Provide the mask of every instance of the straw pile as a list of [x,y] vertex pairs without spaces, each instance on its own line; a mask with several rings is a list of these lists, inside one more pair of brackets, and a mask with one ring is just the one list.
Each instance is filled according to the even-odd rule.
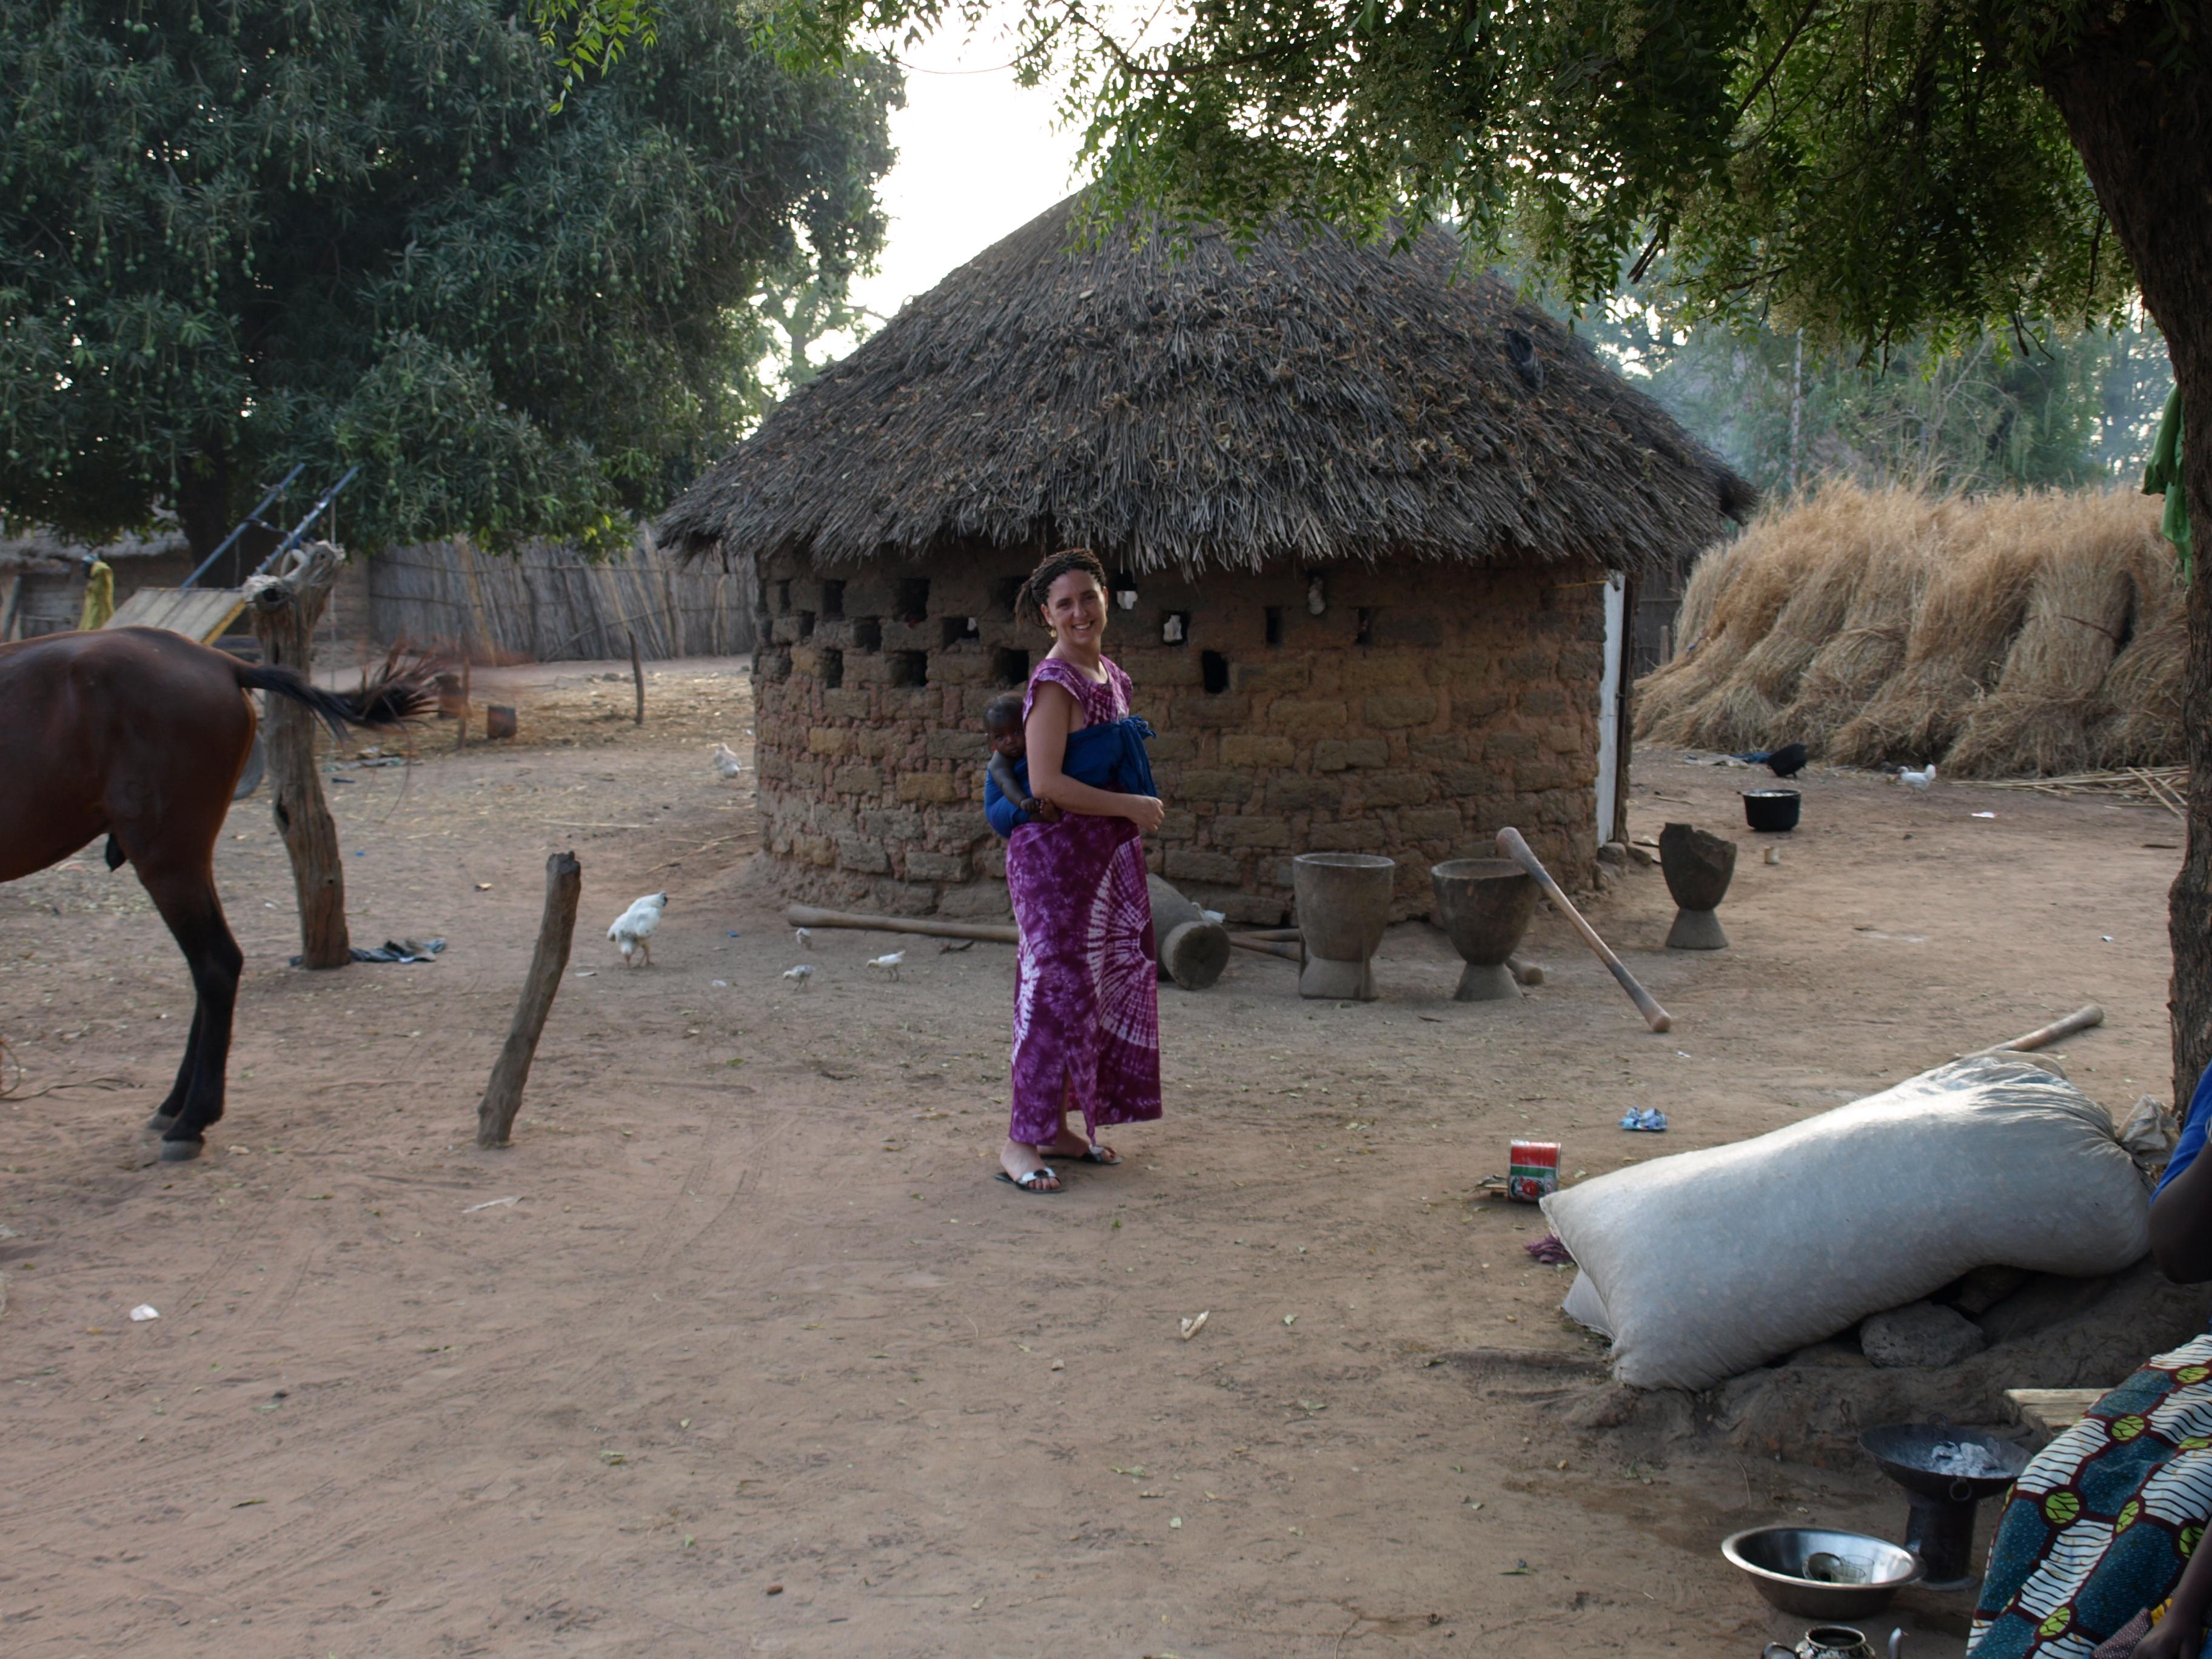
[[1939,763],[1958,776],[2064,776],[2098,768],[2160,767],[2180,762],[2183,617],[2172,549],[2157,533],[2158,504],[2136,495],[2052,493],[1944,500],[1838,482],[1803,505],[1759,519],[1740,540],[1702,559],[1686,592],[1680,634],[1692,647],[1638,687],[1638,738],[1660,745],[1741,750],[1804,741],[1814,756],[1845,765]]

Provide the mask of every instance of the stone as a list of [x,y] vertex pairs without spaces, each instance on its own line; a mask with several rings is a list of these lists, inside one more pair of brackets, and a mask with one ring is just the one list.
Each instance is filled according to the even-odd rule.
[[1376,692],[1364,698],[1366,723],[1375,727],[1388,730],[1425,725],[1437,719],[1437,702],[1432,694],[1409,692]]
[[954,774],[947,772],[922,772],[908,771],[898,775],[896,795],[900,801],[911,803],[949,804],[961,796]]
[[1341,786],[1331,781],[1293,774],[1271,779],[1266,789],[1266,801],[1270,811],[1278,813],[1322,811],[1334,815],[1340,808],[1343,794]]
[[1860,1328],[1860,1346],[1872,1365],[1880,1369],[1941,1368],[1954,1365],[1982,1352],[1988,1341],[1979,1327],[1954,1310],[1923,1301],[1869,1317]]
[[1222,766],[1287,768],[1296,761],[1296,745],[1288,736],[1224,732],[1219,739],[1219,757]]
[[1240,886],[1246,874],[1243,862],[1227,854],[1188,848],[1170,847],[1165,853],[1166,874],[1171,880],[1215,883]]
[[1398,828],[1401,834],[1409,839],[1419,841],[1449,841],[1461,836],[1467,827],[1457,808],[1446,805],[1407,809],[1399,815]]
[[1380,849],[1387,841],[1382,825],[1370,819],[1363,819],[1348,822],[1313,825],[1304,840],[1311,851],[1369,851]]
[[1251,799],[1255,782],[1246,773],[1227,769],[1193,769],[1182,774],[1174,792],[1182,799],[1242,805]]
[[857,836],[836,837],[836,856],[838,864],[845,869],[872,874],[888,874],[891,866],[888,853],[880,843]]
[[1314,763],[1316,771],[1326,772],[1341,771],[1353,767],[1378,768],[1388,764],[1389,757],[1388,742],[1381,738],[1343,740],[1325,740],[1316,744]]
[[1011,908],[1006,887],[1000,881],[985,881],[947,890],[939,898],[936,914],[950,918],[996,920],[1011,915]]
[[1218,844],[1228,848],[1287,849],[1292,844],[1289,821],[1279,816],[1254,816],[1217,817],[1212,823],[1212,836]]
[[848,765],[836,769],[832,787],[836,793],[878,797],[884,792],[884,781],[882,768],[872,765]]
[[1272,726],[1288,732],[1301,733],[1341,729],[1350,719],[1346,703],[1335,700],[1278,697],[1267,708],[1267,721]]
[[968,881],[970,872],[969,861],[966,855],[914,848],[907,851],[904,858],[906,876],[909,880],[958,883]]

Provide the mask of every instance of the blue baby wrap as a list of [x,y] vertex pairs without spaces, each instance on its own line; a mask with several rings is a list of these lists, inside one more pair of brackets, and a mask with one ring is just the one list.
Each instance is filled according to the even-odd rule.
[[[1068,735],[1062,766],[1063,774],[1074,781],[1120,793],[1153,796],[1158,793],[1144,741],[1156,734],[1146,720],[1131,715],[1119,721],[1085,726]],[[987,776],[984,807],[992,829],[1002,838],[1009,838],[1015,828],[1031,820],[1000,793],[995,780]],[[1029,786],[1026,762],[1016,763],[1015,772],[1025,792]]]

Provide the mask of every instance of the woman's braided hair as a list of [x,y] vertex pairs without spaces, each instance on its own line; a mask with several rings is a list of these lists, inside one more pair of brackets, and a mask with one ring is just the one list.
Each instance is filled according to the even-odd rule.
[[1042,622],[1041,614],[1048,604],[1052,586],[1062,575],[1077,572],[1088,574],[1103,592],[1108,581],[1103,566],[1095,554],[1086,548],[1067,548],[1048,555],[1030,572],[1020,595],[1030,617]]

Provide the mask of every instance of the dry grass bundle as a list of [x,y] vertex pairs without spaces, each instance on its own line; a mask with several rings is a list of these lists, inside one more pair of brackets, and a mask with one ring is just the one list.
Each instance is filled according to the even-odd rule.
[[[1694,572],[1684,601],[1686,611],[1693,594],[1711,611],[1701,633],[1692,651],[1645,680],[1639,689],[1639,737],[1674,746],[1723,747],[1711,732],[1741,728],[1754,713],[1738,684],[1744,659],[1765,639],[1797,591],[1800,576],[1786,549],[1775,544],[1774,527],[1785,522],[1786,515],[1756,520],[1742,537],[1717,555],[1719,568],[1709,575],[1705,567],[1717,560],[1709,554]],[[1705,578],[1710,600],[1696,592]]]
[[2186,652],[2186,629],[2183,596],[2169,566],[2162,571],[2163,583],[2142,597],[2142,629],[2116,656],[2100,693],[2100,718],[2093,733],[2096,766],[2106,769],[2155,768],[2177,764],[2184,755],[2183,688]]
[[1816,757],[1856,765],[1938,761],[1961,776],[2074,775],[2094,768],[2156,768],[2180,760],[2183,622],[2172,550],[2156,533],[2157,503],[2130,494],[2044,494],[1935,501],[1907,489],[1872,490],[1838,482],[1796,509],[1760,518],[1740,540],[1699,562],[1685,597],[1682,633],[1696,647],[1646,679],[1638,692],[1638,738],[1665,745],[1741,750],[1802,740]]
[[2042,544],[2031,553],[2024,539],[2031,521],[2024,497],[1994,497],[1970,503],[1954,503],[1942,516],[1948,544],[1908,637],[1905,664],[1857,715],[1836,731],[1828,757],[1844,764],[1920,763],[1947,756],[1971,711],[1990,690],[2025,617]]
[[2032,495],[2008,504],[2010,556],[2031,571],[2032,587],[2021,626],[2007,650],[1991,692],[1970,708],[1945,762],[1956,775],[1970,777],[2048,776],[2079,773],[2092,764],[2096,749],[2092,729],[2103,714],[2100,694],[2123,643],[2135,632],[2141,594],[2173,560],[2139,498],[2112,494],[2092,496]]
[[1836,485],[1822,491],[1820,502],[1835,501],[1826,532],[1833,541],[1837,565],[1850,573],[1849,602],[1837,622],[1819,633],[1814,653],[1802,671],[1795,698],[1779,714],[1773,729],[1824,753],[1837,732],[1903,665],[1911,624],[1936,565],[1940,514],[1936,506],[1914,492]]

